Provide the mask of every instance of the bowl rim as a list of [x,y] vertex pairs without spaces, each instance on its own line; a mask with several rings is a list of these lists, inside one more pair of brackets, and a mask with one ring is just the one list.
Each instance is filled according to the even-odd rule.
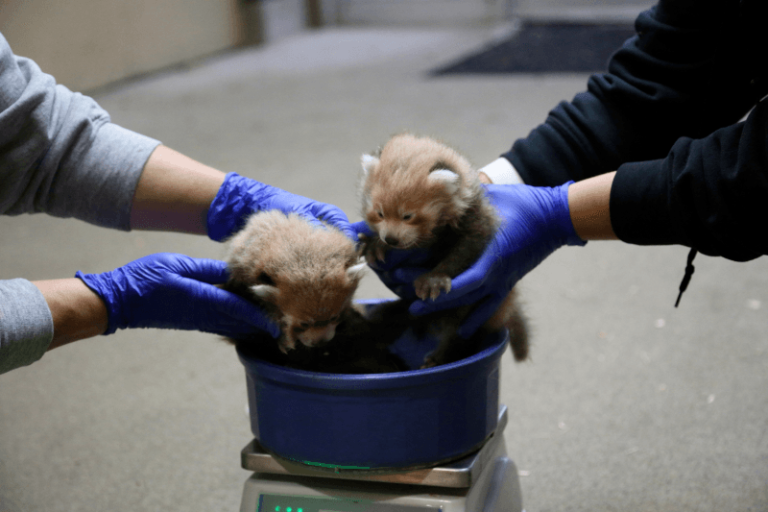
[[275,381],[293,386],[317,389],[352,390],[359,391],[428,385],[464,376],[469,373],[473,375],[483,374],[476,369],[485,365],[490,366],[503,355],[509,340],[509,333],[505,330],[487,335],[494,338],[491,344],[477,353],[461,360],[431,368],[376,374],[341,374],[317,372],[289,368],[244,355],[238,350],[238,356],[247,373],[256,375],[260,378]]

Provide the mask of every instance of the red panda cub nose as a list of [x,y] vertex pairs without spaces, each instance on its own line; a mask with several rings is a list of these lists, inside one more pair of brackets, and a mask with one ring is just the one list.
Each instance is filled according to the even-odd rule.
[[313,347],[325,344],[333,339],[337,325],[337,322],[322,326],[315,326],[300,332],[296,332],[297,336],[296,337],[302,344],[308,347]]
[[393,247],[397,247],[399,245],[399,241],[397,238],[390,236],[386,236],[384,239],[385,243]]

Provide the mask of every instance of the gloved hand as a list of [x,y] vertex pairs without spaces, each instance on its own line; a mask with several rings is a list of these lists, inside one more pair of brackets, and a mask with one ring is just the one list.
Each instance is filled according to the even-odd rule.
[[[452,288],[448,294],[443,294],[433,301],[416,300],[410,307],[411,314],[420,315],[470,304],[477,305],[461,327],[459,335],[466,338],[470,336],[492,316],[514,285],[526,274],[562,245],[586,245],[576,233],[570,218],[568,203],[568,191],[571,182],[554,188],[519,185],[486,185],[486,192],[503,221],[494,238],[479,259],[467,270],[452,280]],[[415,298],[412,284],[414,279],[427,270],[422,264],[428,258],[423,254],[416,254],[412,251],[389,251],[386,260],[377,272],[388,287],[405,299]]]
[[273,337],[278,337],[281,331],[257,306],[238,296],[215,286],[226,282],[228,276],[226,262],[209,259],[198,259],[179,254],[161,253],[144,257],[112,271],[99,274],[84,274],[78,270],[76,274],[88,287],[102,298],[108,310],[108,328],[105,334],[112,334],[118,329],[144,327],[203,331],[236,338],[267,330]]
[[241,229],[249,215],[257,211],[277,209],[286,213],[294,212],[300,214],[313,222],[320,223],[321,220],[335,226],[356,242],[357,238],[351,229],[347,216],[338,207],[293,194],[278,188],[232,173],[228,173],[209,209],[207,218],[208,234],[213,241],[223,241]]

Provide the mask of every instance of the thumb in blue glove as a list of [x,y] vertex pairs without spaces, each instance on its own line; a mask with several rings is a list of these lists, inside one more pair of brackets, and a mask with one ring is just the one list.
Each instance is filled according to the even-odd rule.
[[351,227],[347,217],[342,210],[335,206],[290,193],[281,189],[229,172],[209,208],[207,217],[208,235],[213,241],[223,241],[241,229],[250,215],[258,211],[277,209],[287,214],[293,212],[300,214],[313,223],[325,222],[338,228],[348,237],[357,243],[357,238]]
[[[432,301],[415,301],[410,308],[411,314],[420,315],[471,304],[476,305],[459,330],[459,335],[467,339],[494,314],[517,282],[557,249],[565,245],[583,245],[587,243],[579,238],[573,226],[568,205],[568,188],[572,182],[553,188],[522,185],[488,185],[485,190],[503,222],[492,241],[478,260],[467,270],[452,280],[451,291]],[[405,272],[401,277],[412,277]]]
[[265,313],[247,300],[213,285],[226,283],[228,277],[227,266],[225,262],[209,259],[198,259],[178,254],[160,253],[141,258],[115,270],[99,274],[85,274],[79,271],[75,275],[102,298],[107,308],[109,324],[106,334],[113,334],[117,329],[136,328],[140,327],[204,331],[234,338],[266,331],[276,338],[280,333],[279,327],[267,317]]

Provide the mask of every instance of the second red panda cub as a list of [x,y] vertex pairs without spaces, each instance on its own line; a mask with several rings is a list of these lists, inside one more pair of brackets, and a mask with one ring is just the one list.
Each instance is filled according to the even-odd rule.
[[[482,253],[494,235],[500,223],[495,211],[484,193],[476,171],[464,157],[451,148],[431,138],[400,134],[391,138],[376,155],[363,155],[362,216],[379,237],[366,243],[365,255],[370,265],[390,250],[430,247],[435,257],[429,271],[414,280],[415,292],[420,299],[435,298],[451,289],[451,280],[469,267]],[[446,312],[436,313],[424,320],[436,327],[441,343],[425,365],[430,366],[446,363],[468,355],[471,350],[455,332],[471,309],[471,305]],[[495,314],[483,327],[486,332],[509,328],[511,345],[515,359],[522,362],[528,356],[528,339],[525,323],[517,305],[514,288]]]
[[225,288],[257,302],[280,327],[282,333],[277,345],[284,355],[298,348],[298,344],[308,347],[322,346],[335,337],[337,327],[351,310],[353,296],[366,264],[358,263],[359,255],[354,244],[338,229],[327,225],[315,226],[297,214],[287,215],[279,211],[264,211],[252,215],[245,226],[230,240],[227,260],[231,276]]

